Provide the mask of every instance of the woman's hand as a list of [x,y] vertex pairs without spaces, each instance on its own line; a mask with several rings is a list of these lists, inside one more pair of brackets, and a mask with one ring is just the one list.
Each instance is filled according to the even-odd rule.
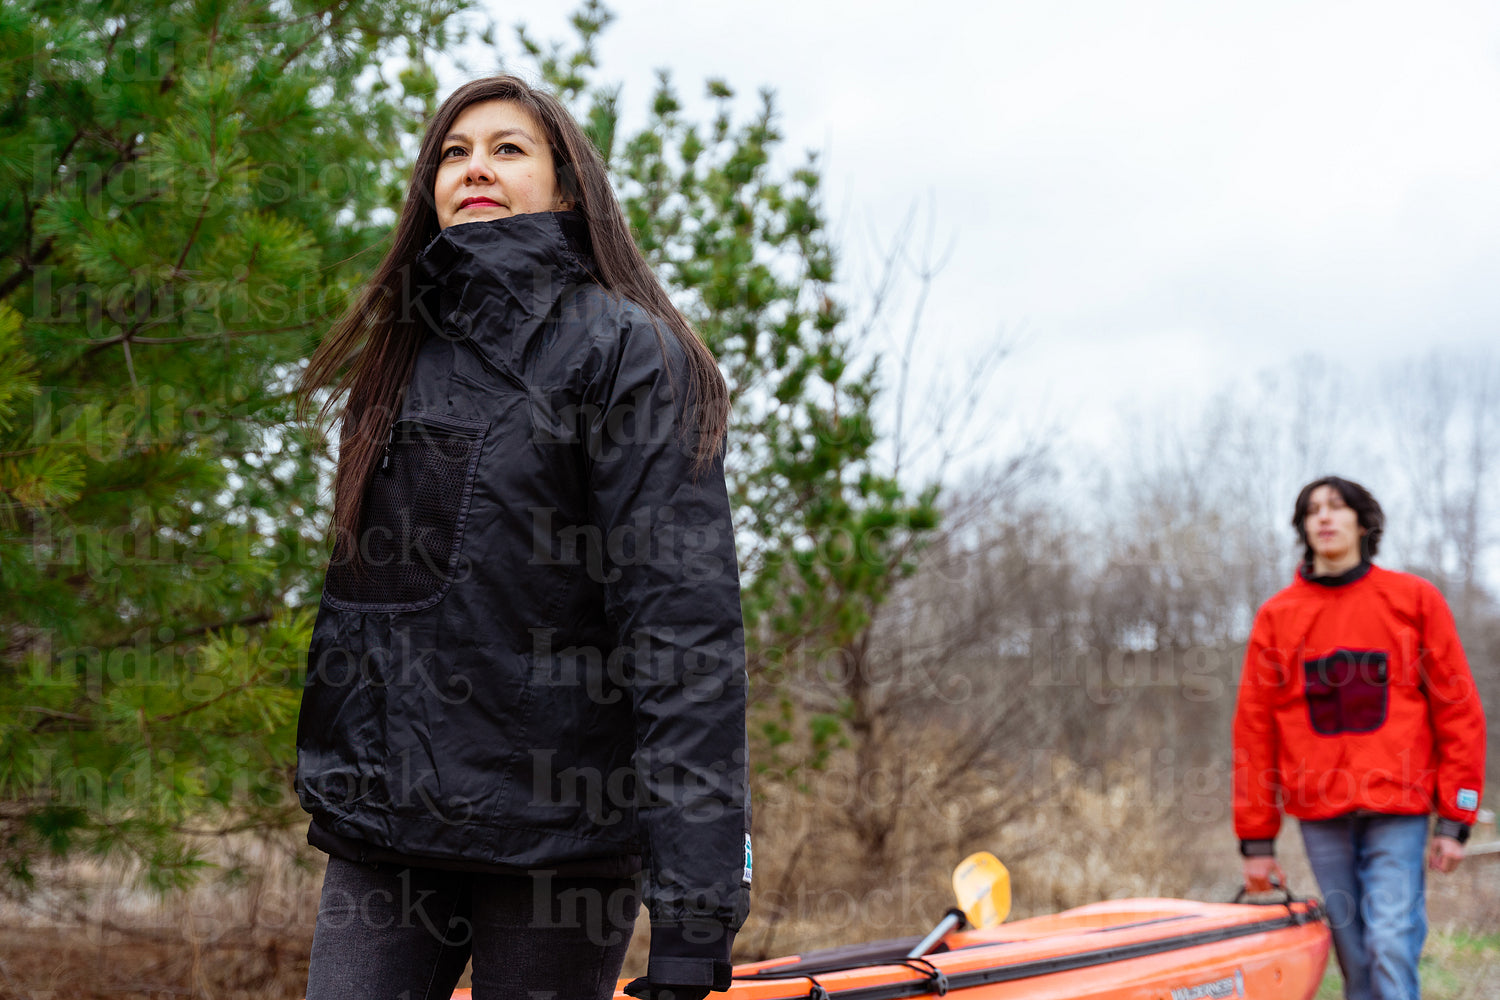
[[1428,853],[1428,867],[1432,870],[1444,873],[1450,873],[1456,869],[1465,856],[1464,846],[1455,839],[1445,836],[1433,836]]
[[1285,888],[1286,878],[1274,856],[1254,856],[1243,858],[1243,874],[1245,889],[1250,892],[1266,892],[1276,888]]

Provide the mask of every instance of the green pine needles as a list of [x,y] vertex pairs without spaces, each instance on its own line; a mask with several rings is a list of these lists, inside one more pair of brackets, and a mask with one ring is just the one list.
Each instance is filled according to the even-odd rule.
[[[0,672],[0,856],[10,885],[29,883],[45,860],[89,854],[133,863],[143,883],[160,889],[187,884],[201,865],[193,832],[282,827],[301,820],[290,786],[295,720],[311,613],[322,572],[327,445],[292,419],[292,377],[376,259],[409,167],[402,141],[416,129],[436,90],[425,53],[452,42],[465,0],[405,0],[325,6],[294,0],[211,0],[205,3],[21,0],[0,12]],[[394,59],[408,68],[392,81]]]

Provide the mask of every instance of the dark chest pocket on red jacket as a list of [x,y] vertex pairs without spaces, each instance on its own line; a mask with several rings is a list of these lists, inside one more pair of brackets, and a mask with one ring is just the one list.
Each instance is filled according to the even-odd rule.
[[461,568],[460,549],[486,424],[442,415],[412,414],[396,420],[386,450],[373,472],[365,494],[359,534],[360,566],[342,558],[330,566],[325,583],[325,599],[335,606],[358,610],[410,611],[429,606],[439,601]]
[[1304,690],[1312,728],[1318,734],[1330,736],[1346,733],[1370,733],[1383,725],[1387,718],[1389,670],[1387,653],[1377,650],[1348,650],[1340,649],[1325,657],[1304,662]]

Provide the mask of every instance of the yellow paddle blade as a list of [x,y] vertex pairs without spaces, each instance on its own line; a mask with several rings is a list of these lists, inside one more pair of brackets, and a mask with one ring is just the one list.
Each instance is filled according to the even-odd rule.
[[972,926],[979,928],[998,927],[1009,914],[1011,903],[1010,879],[1007,868],[990,852],[976,852],[960,862],[953,874],[953,885],[959,906]]

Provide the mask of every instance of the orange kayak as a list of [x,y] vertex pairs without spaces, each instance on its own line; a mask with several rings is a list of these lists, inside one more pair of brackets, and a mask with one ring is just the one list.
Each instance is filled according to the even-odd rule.
[[[895,1000],[899,998],[950,995],[959,1000],[1103,1000],[1257,1000],[1311,1000],[1322,978],[1331,940],[1316,900],[1265,905],[1200,903],[1175,899],[1129,899],[1091,904],[1052,915],[1010,922],[996,928],[952,932],[927,957],[902,964],[917,938],[841,947],[736,966],[734,988],[708,1000]],[[467,1000],[469,990],[459,990],[454,1000]],[[633,1000],[620,991],[616,1000]]]
[[1057,914],[1012,922],[992,929],[955,932],[944,938],[945,949],[904,966],[899,958],[916,941],[887,942],[882,956],[877,945],[854,946],[737,967],[735,987],[724,996],[733,1000],[782,1000],[826,996],[840,1000],[883,1000],[949,993],[964,1000],[1110,998],[1114,1000],[1225,1000],[1238,997],[1307,1000],[1318,990],[1331,941],[1318,904],[1309,900],[1277,905],[1209,904],[1172,899],[1131,899],[1091,904]]
[[1092,904],[1049,916],[1021,920],[990,929],[955,932],[944,938],[943,949],[904,966],[901,961],[916,939],[834,949],[736,967],[736,983],[725,1000],[782,1000],[829,997],[835,1000],[879,1000],[949,994],[963,1000],[1110,998],[1114,1000],[1225,1000],[1238,997],[1283,1000],[1310,1000],[1319,986],[1329,954],[1330,936],[1317,903],[1305,901],[1277,905],[1207,904],[1171,899],[1135,899]]

